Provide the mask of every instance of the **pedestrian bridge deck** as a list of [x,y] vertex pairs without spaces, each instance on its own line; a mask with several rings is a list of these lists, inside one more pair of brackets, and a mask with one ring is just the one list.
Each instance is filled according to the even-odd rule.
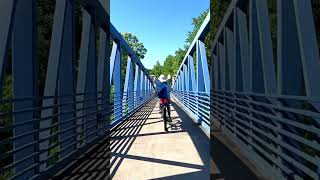
[[159,104],[154,101],[143,108],[141,113],[145,112],[150,113],[148,119],[138,117],[131,122],[127,122],[116,130],[111,141],[111,149],[112,153],[111,164],[111,174],[115,180],[134,179],[195,179],[196,177],[200,179],[209,179],[209,139],[186,115],[174,102],[171,112],[173,121],[168,133],[164,131],[164,124],[159,109]]
[[[66,168],[55,176],[54,179],[107,179],[109,172],[112,179],[119,180],[176,179],[186,180],[191,179],[209,179],[211,173],[211,177],[215,179],[237,179],[237,177],[247,177],[252,179],[256,179],[252,173],[234,156],[230,156],[230,151],[219,141],[213,144],[217,151],[219,157],[213,159],[210,166],[210,140],[207,134],[186,114],[175,100],[172,103],[171,115],[173,121],[169,127],[169,132],[165,132],[162,118],[159,112],[159,105],[156,98],[148,103],[124,122],[112,130],[110,142],[111,158],[108,155],[108,138],[106,138],[81,157],[71,166]],[[110,160],[111,171],[108,172],[108,161]],[[222,160],[226,163],[221,164]],[[227,159],[223,158],[229,156]]]

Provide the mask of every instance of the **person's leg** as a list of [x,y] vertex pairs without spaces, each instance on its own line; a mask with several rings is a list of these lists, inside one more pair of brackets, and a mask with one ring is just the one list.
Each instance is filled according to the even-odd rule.
[[166,107],[163,107],[163,113],[164,127],[165,131],[168,131],[167,126],[166,113]]
[[166,121],[167,114],[166,116],[166,109],[167,109],[164,105],[162,109],[163,109],[163,117]]
[[169,103],[165,106],[167,106],[168,112],[169,121],[171,121],[171,115],[170,104]]

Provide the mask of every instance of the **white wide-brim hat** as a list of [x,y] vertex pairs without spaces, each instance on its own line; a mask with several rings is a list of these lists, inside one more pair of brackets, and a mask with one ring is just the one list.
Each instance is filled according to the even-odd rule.
[[165,75],[161,74],[158,79],[159,79],[160,82],[165,82],[171,78],[170,74],[169,76],[168,74],[168,79]]

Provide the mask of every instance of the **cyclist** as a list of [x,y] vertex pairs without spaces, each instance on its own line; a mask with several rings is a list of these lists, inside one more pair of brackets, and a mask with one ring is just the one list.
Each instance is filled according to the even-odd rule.
[[[163,116],[165,121],[171,122],[171,118],[170,103],[170,88],[168,84],[167,85],[167,80],[171,79],[170,78],[170,74],[167,79],[163,74],[161,76],[160,74],[158,81],[159,79],[160,83],[159,82],[157,83],[158,91],[158,96],[160,100],[160,106],[161,110],[163,107]],[[168,117],[167,119],[167,115],[166,111],[168,111]],[[166,124],[165,126],[165,130],[167,131]]]

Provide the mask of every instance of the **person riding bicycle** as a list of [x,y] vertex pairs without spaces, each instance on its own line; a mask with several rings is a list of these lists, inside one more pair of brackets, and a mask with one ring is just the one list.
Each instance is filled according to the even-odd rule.
[[158,87],[158,97],[160,100],[160,107],[166,107],[166,108],[168,112],[168,118],[167,120],[166,114],[166,110],[164,109],[163,115],[165,119],[169,122],[171,121],[170,103],[170,88],[168,84],[167,85],[167,80],[171,79],[170,78],[170,74],[167,79],[163,74],[161,74],[158,79],[160,82],[157,87]]

